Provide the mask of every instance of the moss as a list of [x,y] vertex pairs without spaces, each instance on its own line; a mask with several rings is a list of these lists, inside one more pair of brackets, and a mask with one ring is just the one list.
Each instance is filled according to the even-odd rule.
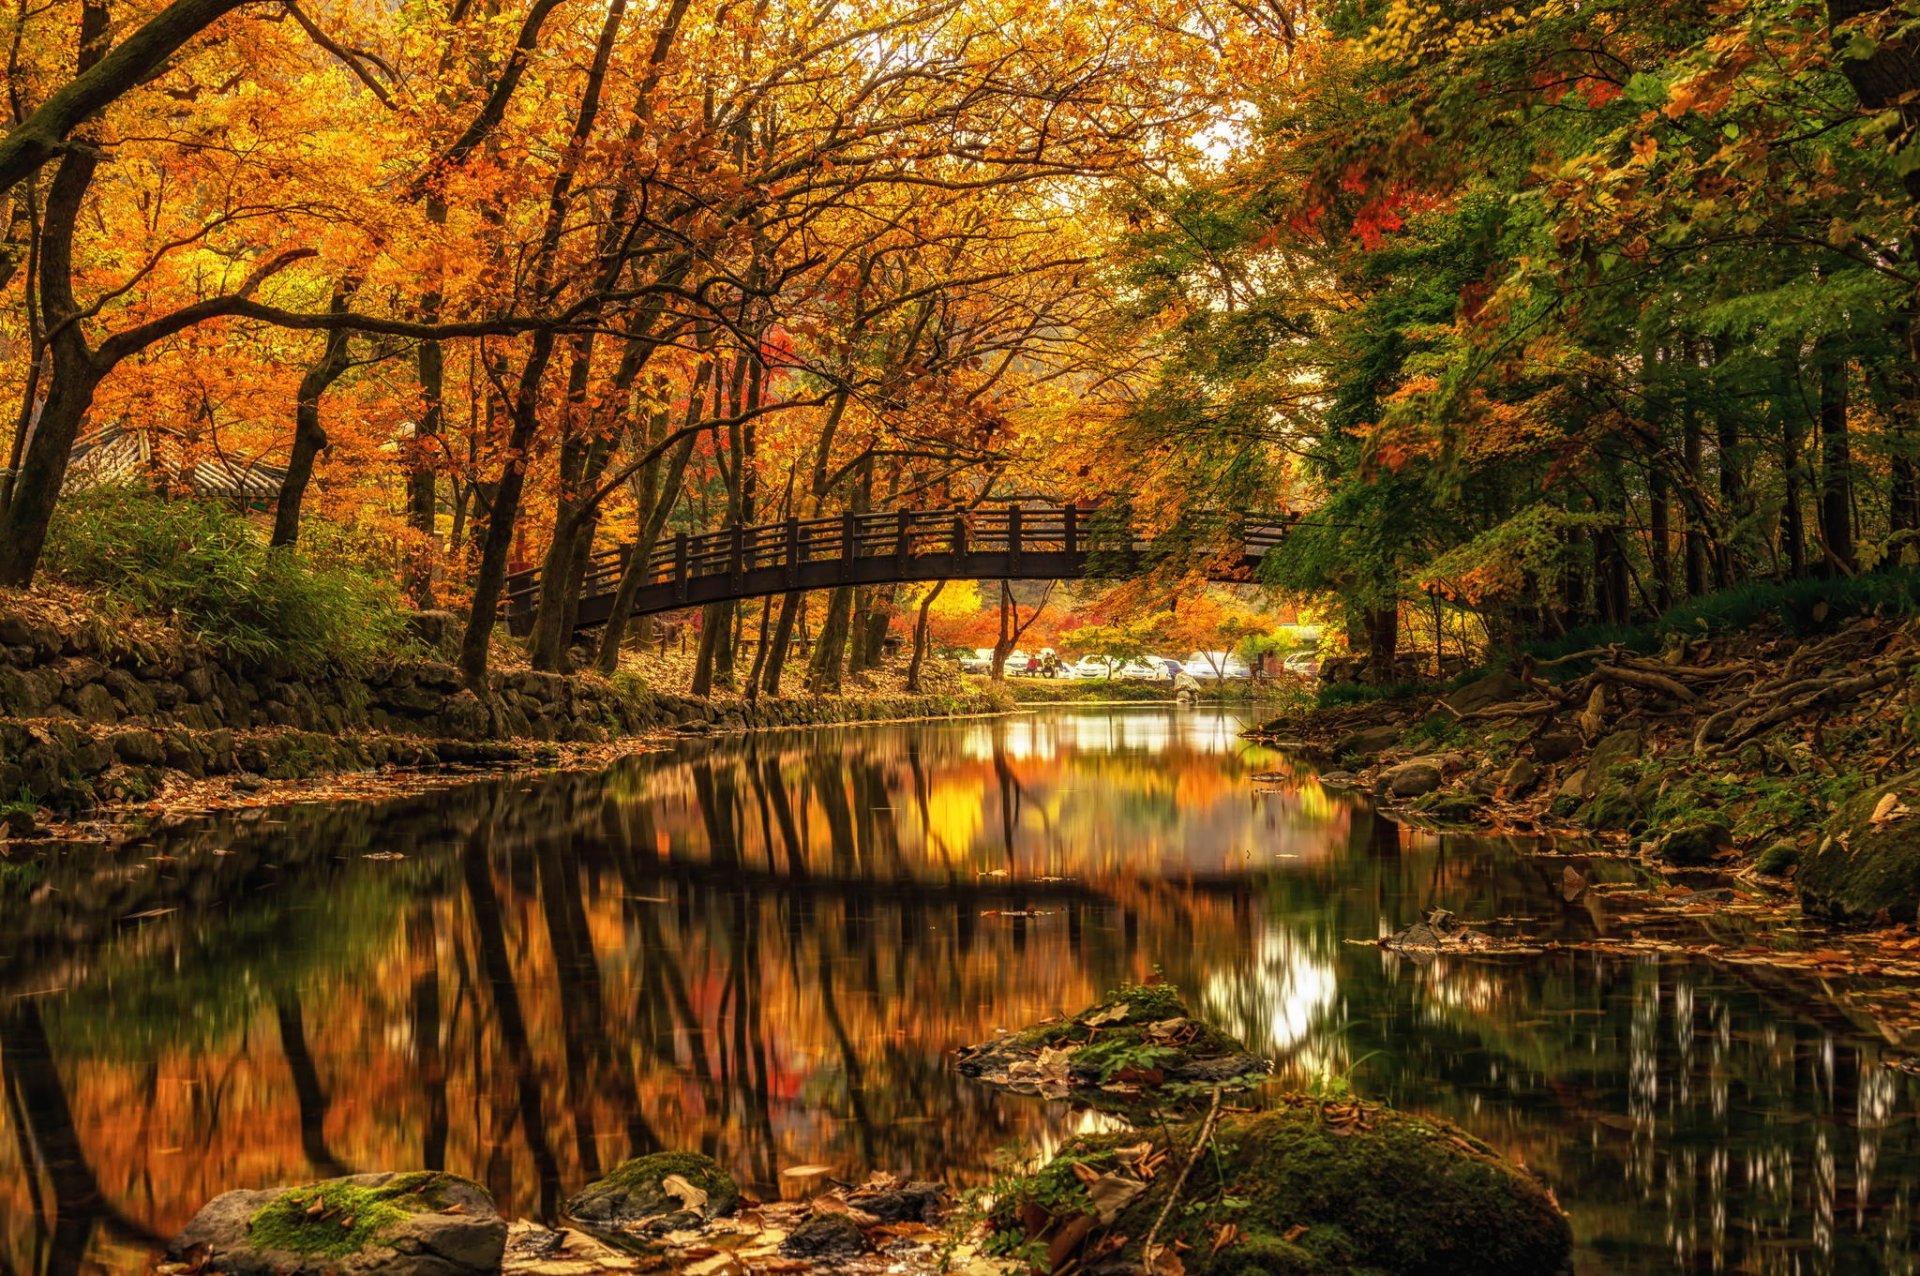
[[1795,878],[1804,906],[1811,912],[1842,921],[1867,922],[1883,914],[1896,921],[1912,921],[1920,911],[1920,817],[1908,815],[1875,823],[1872,817],[1884,798],[1891,795],[1899,805],[1920,810],[1920,770],[1863,792],[1846,802],[1830,821],[1818,848],[1804,857]]
[[1418,799],[1412,804],[1413,809],[1438,821],[1447,822],[1463,822],[1471,820],[1481,809],[1484,803],[1481,797],[1465,789],[1440,789],[1429,793]]
[[565,1210],[577,1219],[590,1224],[636,1225],[686,1214],[686,1203],[662,1189],[663,1180],[676,1175],[707,1194],[708,1200],[700,1213],[710,1218],[730,1213],[741,1199],[736,1181],[714,1159],[692,1152],[668,1151],[630,1159],[568,1201]]
[[1765,848],[1755,859],[1755,867],[1758,872],[1770,875],[1782,875],[1799,863],[1802,849],[1792,839],[1782,839]]
[[454,1178],[445,1174],[425,1171],[398,1175],[375,1187],[341,1180],[283,1191],[253,1216],[249,1229],[251,1243],[257,1247],[306,1256],[339,1259],[379,1243],[378,1234],[414,1214],[436,1211],[448,1204],[440,1190]]
[[692,1152],[666,1151],[627,1160],[609,1173],[602,1183],[629,1189],[642,1186],[655,1187],[667,1177],[678,1176],[714,1197],[739,1195],[735,1179],[711,1158]]
[[[1489,1276],[1548,1276],[1566,1268],[1572,1246],[1569,1226],[1543,1187],[1478,1141],[1449,1124],[1378,1107],[1349,1104],[1329,1106],[1300,1095],[1271,1111],[1221,1121],[1210,1154],[1199,1159],[1161,1233],[1163,1243],[1184,1243],[1188,1270],[1196,1276],[1252,1276],[1256,1273],[1387,1271],[1412,1275],[1471,1271]],[[1063,1225],[1092,1206],[1075,1164],[1099,1174],[1130,1172],[1121,1150],[1144,1136],[1130,1133],[1077,1139],[1038,1173],[997,1186],[993,1223],[1010,1248],[1032,1242],[1021,1221],[1042,1217]],[[1131,1261],[1164,1208],[1174,1175],[1162,1172],[1099,1233],[1126,1240],[1120,1254]],[[1191,1126],[1147,1135],[1176,1165],[1187,1155],[1196,1133]],[[1213,1239],[1228,1221],[1247,1239],[1212,1252]]]

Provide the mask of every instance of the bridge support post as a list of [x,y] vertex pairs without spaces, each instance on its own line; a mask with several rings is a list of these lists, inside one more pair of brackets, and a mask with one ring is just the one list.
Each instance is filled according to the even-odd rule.
[[852,578],[853,562],[857,555],[859,534],[857,515],[850,511],[843,513],[841,557],[839,568],[840,579],[844,581]]
[[956,569],[968,551],[966,522],[964,516],[957,515],[952,519],[951,538],[951,551]]
[[895,550],[896,562],[896,570],[903,579],[910,563],[911,556],[910,523],[911,514],[904,510],[897,513],[898,525]]
[[1007,533],[1007,546],[1009,570],[1017,574],[1020,563],[1022,528],[1022,509],[1017,505],[1011,505],[1008,510]]
[[1063,545],[1065,553],[1070,557],[1076,554],[1078,550],[1077,521],[1077,508],[1070,504],[1063,508]]
[[800,524],[798,518],[790,517],[786,524],[785,574],[788,587],[797,587],[803,553],[800,531]]
[[689,550],[687,533],[680,533],[675,536],[673,579],[675,600],[679,602],[686,602],[688,594]]
[[745,567],[745,528],[737,524],[731,529],[729,563],[729,570],[732,589],[737,593],[743,588]]

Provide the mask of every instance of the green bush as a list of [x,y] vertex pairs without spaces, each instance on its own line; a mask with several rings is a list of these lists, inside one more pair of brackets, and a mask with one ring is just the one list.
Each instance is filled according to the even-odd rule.
[[1739,586],[1678,605],[1663,615],[1655,626],[1659,633],[1692,636],[1705,632],[1722,633],[1743,631],[1765,620],[1793,634],[1804,635],[1832,630],[1848,620],[1868,615],[1902,616],[1920,612],[1920,572],[1901,569],[1865,573],[1851,578],[1812,578],[1779,582],[1757,582]]
[[253,661],[276,657],[299,663],[332,662],[349,665],[393,651],[402,644],[405,626],[393,585],[344,560],[312,561],[294,547],[270,549],[254,523],[226,507],[197,499],[168,499],[135,487],[98,487],[74,493],[63,501],[49,532],[44,562],[59,580],[100,591],[110,599],[140,611],[167,614],[229,654]]

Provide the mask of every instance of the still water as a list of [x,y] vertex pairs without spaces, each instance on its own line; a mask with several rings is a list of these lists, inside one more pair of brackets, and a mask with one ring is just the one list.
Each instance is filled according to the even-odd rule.
[[1285,1082],[1345,1080],[1361,1095],[1449,1117],[1544,1175],[1574,1219],[1581,1272],[1915,1272],[1916,1079],[1883,1066],[1879,1043],[1835,1010],[1819,985],[1683,959],[1570,953],[1416,963],[1361,944],[1442,904],[1471,920],[1568,940],[1620,934],[1628,925],[1603,895],[1562,900],[1566,865],[1617,880],[1630,871],[1614,861],[1529,857],[1523,844],[1406,829],[1320,787],[1284,756],[1246,745],[1232,714],[1149,708],[705,739],[588,774],[495,781],[381,804],[322,804],[165,824],[115,849],[73,853],[37,883],[0,893],[0,1274],[144,1271],[157,1245],[218,1191],[375,1169],[446,1167],[482,1181],[511,1215],[550,1217],[567,1194],[627,1156],[668,1146],[707,1150],[764,1196],[781,1192],[780,1168],[804,1162],[980,1182],[1005,1151],[1045,1152],[1089,1120],[1061,1105],[983,1091],[950,1071],[952,1050],[1164,971],[1203,1012],[1274,1058]]

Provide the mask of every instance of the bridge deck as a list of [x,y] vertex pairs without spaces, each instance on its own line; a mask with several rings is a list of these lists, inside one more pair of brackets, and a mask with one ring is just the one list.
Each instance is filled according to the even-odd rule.
[[[645,565],[632,614],[641,615],[798,590],[949,579],[1064,579],[1104,573],[1121,575],[1134,566],[1143,548],[1129,532],[1104,525],[1097,510],[1005,508],[967,511],[903,511],[740,526],[702,535],[679,535],[656,546]],[[593,554],[582,587],[576,627],[586,629],[605,623],[634,547],[628,544]],[[531,627],[541,583],[538,568],[509,575],[505,600],[506,617],[513,632],[524,635]],[[1286,533],[1284,521],[1242,529],[1243,553],[1222,579],[1247,579],[1263,555]]]

